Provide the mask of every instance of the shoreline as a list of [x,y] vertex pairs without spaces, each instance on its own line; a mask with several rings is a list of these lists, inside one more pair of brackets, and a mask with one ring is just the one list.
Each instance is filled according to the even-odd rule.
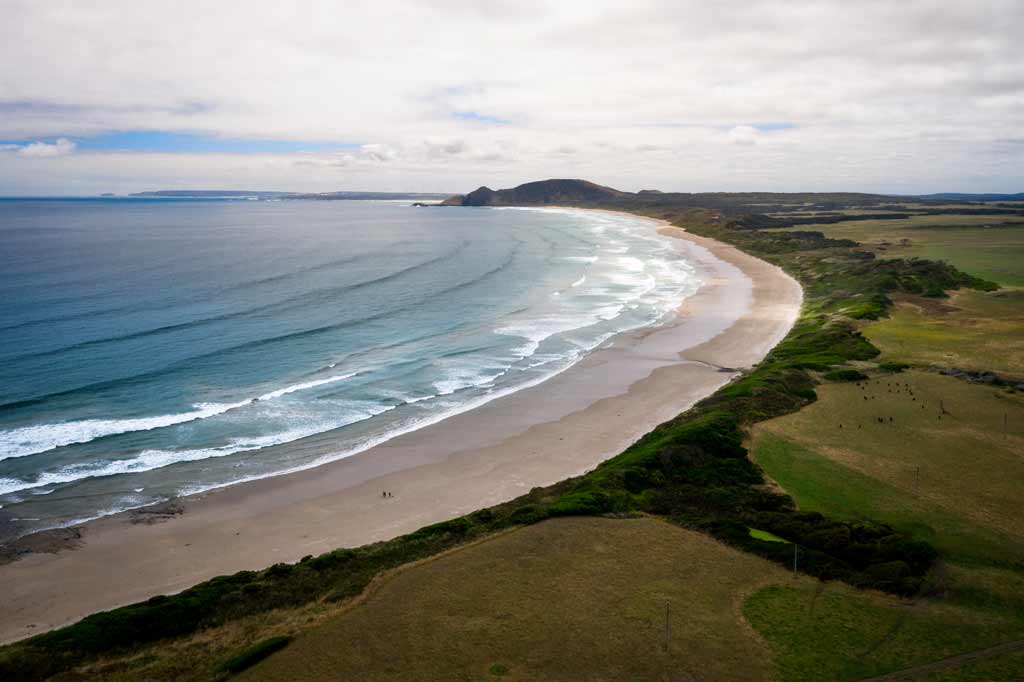
[[[239,484],[176,500],[186,513],[151,519],[162,523],[132,523],[139,515],[119,514],[86,523],[80,548],[53,554],[33,553],[0,567],[0,588],[7,596],[0,610],[0,642],[9,642],[66,624],[97,611],[180,590],[211,577],[393,537],[427,525],[511,499],[533,488],[581,474],[622,450],[653,427],[677,415],[730,380],[736,369],[753,365],[786,334],[797,316],[802,297],[799,285],[779,269],[728,245],[692,235],[655,219],[626,214],[658,225],[661,234],[678,238],[705,281],[695,294],[682,301],[678,319],[667,325],[622,334],[554,378],[318,468]],[[382,499],[381,490],[394,490],[394,498]]]

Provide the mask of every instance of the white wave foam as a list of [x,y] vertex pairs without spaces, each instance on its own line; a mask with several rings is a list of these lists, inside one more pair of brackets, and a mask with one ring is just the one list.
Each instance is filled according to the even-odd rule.
[[247,403],[220,404],[216,403],[199,404],[196,410],[179,414],[137,418],[104,420],[94,419],[51,424],[33,425],[0,432],[0,461],[35,454],[66,445],[86,442],[108,435],[161,428],[217,415]]
[[246,451],[255,450],[291,442],[312,435],[356,423],[396,408],[384,405],[350,412],[347,417],[337,420],[311,422],[304,426],[269,435],[234,439],[222,446],[179,450],[147,450],[140,452],[133,457],[119,460],[104,460],[68,466],[54,471],[44,472],[34,481],[6,478],[0,479],[0,495],[46,486],[64,484],[88,478],[145,472],[175,464],[223,457]]
[[28,456],[71,444],[85,443],[98,438],[125,433],[158,429],[212,417],[260,401],[269,400],[295,392],[347,379],[356,375],[350,373],[297,384],[263,394],[253,399],[231,403],[200,403],[195,405],[195,410],[178,414],[122,419],[93,419],[22,427],[0,432],[0,460]]
[[437,396],[446,396],[468,388],[481,387],[489,385],[507,373],[509,367],[506,367],[494,374],[483,374],[479,371],[486,368],[477,369],[471,368],[455,368],[449,371],[448,376],[444,379],[433,382],[434,388],[438,391]]
[[587,279],[585,275],[584,275],[570,285],[571,288],[575,288],[581,285],[586,282]]
[[[662,242],[655,249],[643,248],[643,257],[638,268],[628,246],[621,242],[614,244],[616,254],[612,256],[563,256],[564,260],[589,263],[602,263],[597,267],[605,272],[594,272],[588,267],[587,287],[579,289],[575,285],[566,290],[562,300],[573,301],[572,315],[535,316],[529,320],[518,320],[497,332],[528,339],[522,357],[534,356],[541,342],[553,334],[552,328],[567,325],[566,332],[572,332],[595,323],[595,311],[604,309],[607,315],[615,315],[622,310],[635,309],[642,300],[645,312],[649,306],[655,314],[678,306],[682,290],[693,285],[692,269],[680,272],[680,260],[673,258],[669,261],[654,257],[656,253],[670,253],[675,251]],[[406,403],[430,401],[427,406],[436,408],[426,418],[412,420],[378,436],[353,444],[343,450],[327,454],[284,470],[268,471],[225,482],[196,485],[179,492],[189,494],[315,467],[358,453],[399,436],[430,425],[517,391],[535,386],[566,370],[592,349],[599,346],[617,333],[656,322],[660,315],[631,315],[625,324],[599,326],[600,333],[571,334],[576,347],[572,352],[536,354],[529,366],[543,368],[535,371],[535,378],[512,385],[490,388],[469,400],[433,400],[438,394],[406,399]],[[603,221],[600,230],[609,235],[625,233],[628,238],[640,238],[653,244],[661,240],[647,227],[632,229],[627,221]],[[506,369],[494,376],[487,372],[463,376],[463,384],[485,387],[510,370]],[[451,381],[440,395],[448,395],[460,389],[455,386],[456,376],[441,381]],[[621,257],[630,258],[633,262],[616,269],[614,261]],[[579,215],[578,211],[553,209],[549,212]],[[270,393],[282,395],[292,392],[285,388]],[[618,285],[612,288],[599,286],[602,281]],[[8,482],[13,479],[0,479],[0,492]],[[588,316],[575,308],[586,307]],[[605,297],[604,305],[592,305]],[[610,275],[623,277],[615,283]],[[225,450],[239,443],[234,440]],[[572,325],[566,317],[575,317]],[[213,456],[226,456],[227,451]],[[256,443],[250,440],[257,447],[267,447]]]
[[349,373],[293,385],[261,395],[257,400],[268,400],[299,391],[341,381],[352,377],[356,375],[355,373]]
[[[191,495],[239,484],[311,469],[358,454],[398,437],[440,422],[451,417],[480,407],[492,401],[538,385],[560,374],[572,366],[575,362],[568,362],[546,374],[542,374],[532,380],[502,389],[493,391],[456,405],[450,409],[441,411],[427,418],[416,420],[380,435],[368,439],[346,450],[327,454],[305,463],[281,470],[253,475],[227,482],[192,486],[180,491],[181,495]],[[573,359],[582,357],[582,353],[578,353]]]

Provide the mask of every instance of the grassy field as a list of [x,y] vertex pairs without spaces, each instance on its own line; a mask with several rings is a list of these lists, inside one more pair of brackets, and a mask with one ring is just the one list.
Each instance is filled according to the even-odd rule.
[[1004,286],[1024,287],[1024,271],[1020,263],[1024,248],[1024,218],[1000,216],[950,215],[920,216],[896,220],[868,220],[823,224],[802,225],[793,229],[822,231],[827,237],[838,239],[853,239],[868,247],[882,257],[916,257],[946,261],[975,276],[992,281]]
[[1024,500],[1020,495],[1024,482],[1024,395],[930,373],[913,371],[857,383],[829,384],[818,388],[819,400],[799,412],[760,424],[754,431],[754,456],[757,462],[804,507],[846,518],[875,517],[935,543],[943,551],[982,557],[997,553],[1003,558],[1024,555]]
[[[775,649],[784,681],[851,680],[926,663],[964,652],[1024,637],[1024,502],[1019,495],[1024,479],[1024,395],[995,387],[978,385],[931,373],[912,371],[893,375],[881,375],[864,382],[828,384],[818,388],[819,400],[801,411],[759,424],[753,431],[753,458],[806,510],[820,511],[836,518],[881,520],[940,549],[947,561],[935,572],[935,590],[928,596],[896,607],[888,597],[832,583],[822,592],[794,586],[766,589],[749,598],[743,613]],[[912,679],[980,681],[1024,678],[1024,656],[1010,655]],[[891,633],[882,645],[876,633]]]
[[[879,595],[833,583],[821,592],[794,586],[765,589],[749,599],[743,612],[775,649],[784,680],[855,680],[1024,637],[1024,464],[1024,394],[922,371],[882,374],[863,382],[826,384],[817,388],[818,401],[798,412],[758,424],[751,435],[753,458],[803,509],[851,520],[879,520],[938,547],[946,559],[935,572],[935,593],[898,607]],[[881,258],[913,256],[945,260],[970,273],[1005,286],[997,292],[960,290],[946,300],[900,294],[888,318],[862,325],[863,335],[884,353],[875,360],[998,372],[1014,376],[1024,375],[1024,295],[1024,233],[1024,221],[999,217],[943,215],[892,221],[862,221],[796,228],[822,230],[829,238],[855,239]],[[922,682],[1024,679],[1024,656],[1018,652],[909,678]],[[879,645],[878,632],[892,634]]]
[[[568,517],[518,529],[398,570],[378,579],[360,599],[339,605],[320,601],[302,608],[276,610],[104,659],[78,669],[66,679],[100,679],[111,682],[298,679],[307,680],[724,680],[843,681],[900,669],[1024,636],[1019,614],[1024,577],[998,568],[971,569],[949,566],[949,584],[958,586],[946,599],[912,602],[879,592],[857,590],[838,582],[822,583],[689,530],[649,517],[622,519]],[[223,668],[260,642],[294,636],[287,646],[234,677]],[[669,649],[665,651],[665,604],[669,605]],[[1021,672],[1011,661],[998,668]]]
[[[565,518],[525,528],[401,573],[386,583],[369,600],[344,615],[299,636],[292,644],[238,678],[245,680],[496,680],[768,680],[776,678],[770,654],[739,613],[743,597],[768,583],[812,589],[815,581],[804,576],[796,578],[779,566],[725,546],[705,536],[653,519]],[[665,652],[665,605],[669,606],[670,646]]]
[[[892,598],[867,591],[859,591],[839,583],[766,587],[750,597],[744,605],[744,614],[758,631],[770,641],[777,652],[780,678],[785,682],[847,682],[928,663],[962,653],[1021,638],[1022,628],[1019,618],[1005,609],[986,609],[978,604],[936,599],[922,599],[915,602],[896,602]],[[1024,659],[1016,657],[995,660],[1007,674],[1002,680],[1019,679],[1024,672]]]
[[966,291],[955,292],[948,301],[910,297],[900,298],[889,319],[881,320],[866,327],[864,333],[872,343],[884,352],[886,360],[968,369],[976,371],[993,371],[1020,377],[1024,375],[1024,296],[1024,290],[1006,289],[994,292]]
[[991,682],[1020,679],[1024,666],[1024,653],[1019,652],[987,660],[970,663],[952,670],[918,675],[908,678],[905,682]]

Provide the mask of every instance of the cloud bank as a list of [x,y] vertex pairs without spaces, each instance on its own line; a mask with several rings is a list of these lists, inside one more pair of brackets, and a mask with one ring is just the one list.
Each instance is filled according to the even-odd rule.
[[[340,189],[466,190],[478,185],[507,186],[542,177],[585,177],[626,189],[709,190],[1020,191],[1024,185],[1024,57],[1016,33],[1024,21],[1024,4],[1016,0],[924,0],[847,2],[824,0],[688,2],[470,2],[463,0],[281,3],[273,2],[5,2],[0,30],[0,194],[124,191],[170,187],[266,188],[317,191]],[[235,140],[317,141],[346,147],[340,151],[202,153],[164,149],[89,149],[94,136],[150,131]]]

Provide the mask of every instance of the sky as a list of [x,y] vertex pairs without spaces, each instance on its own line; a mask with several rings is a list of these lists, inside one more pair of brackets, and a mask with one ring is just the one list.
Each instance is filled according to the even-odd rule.
[[828,0],[734,1],[474,0],[302,2],[228,1],[0,0],[0,195],[61,195],[191,188],[308,191],[351,190],[465,192],[484,184],[497,189],[547,177],[584,178],[626,190],[717,191],[1024,192],[1024,51],[1019,47],[1024,8],[1022,0]]

